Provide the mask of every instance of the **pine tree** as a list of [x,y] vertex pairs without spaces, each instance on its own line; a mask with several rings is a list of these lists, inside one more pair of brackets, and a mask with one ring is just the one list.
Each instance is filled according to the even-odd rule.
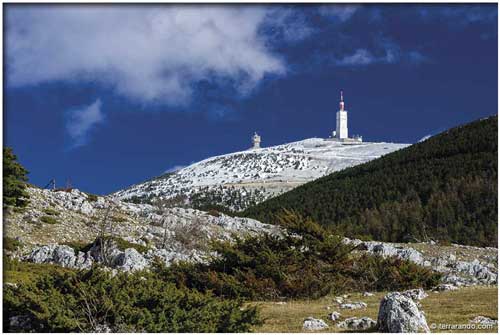
[[19,163],[17,161],[17,157],[13,152],[11,147],[4,147],[3,154],[3,200],[4,206],[11,205],[9,206],[23,207],[27,205],[29,196],[26,190],[26,184],[28,171]]

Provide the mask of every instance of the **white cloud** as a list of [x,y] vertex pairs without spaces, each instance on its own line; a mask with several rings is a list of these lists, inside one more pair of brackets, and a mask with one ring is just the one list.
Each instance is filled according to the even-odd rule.
[[88,139],[89,133],[95,126],[104,121],[104,116],[101,110],[102,105],[100,99],[98,99],[90,105],[68,111],[68,118],[66,124],[66,130],[73,142],[71,148],[79,147],[87,143]]
[[265,42],[257,29],[266,17],[266,10],[260,7],[234,6],[184,6],[174,5],[152,6],[90,6],[60,5],[54,6],[12,6],[7,9],[6,43],[7,65],[7,84],[15,86],[32,85],[53,81],[68,81],[85,80],[97,82],[128,98],[145,103],[183,104],[190,101],[193,84],[202,79],[212,80],[229,79],[241,94],[249,93],[267,74],[283,74],[286,70],[283,61],[266,49]]
[[285,42],[299,42],[311,36],[318,31],[313,27],[306,17],[304,10],[298,10],[294,7],[270,7],[267,11],[265,23],[267,37],[270,43],[275,43],[281,40]]
[[340,21],[340,22],[344,22],[350,19],[354,14],[360,7],[359,5],[344,5],[334,4],[332,5],[324,5],[320,6],[319,10],[320,14],[327,17],[331,17]]
[[350,55],[345,56],[337,60],[336,64],[340,66],[371,65],[369,64],[379,63],[392,64],[398,62],[400,59],[400,55],[398,50],[393,48],[386,48],[382,56],[376,56],[371,52],[366,49],[358,49]]
[[418,9],[417,13],[426,21],[435,20],[439,20],[445,22],[451,26],[464,26],[469,24],[484,23],[491,23],[497,21],[497,6],[493,4],[483,4],[474,6],[470,4],[448,4],[450,5],[424,6]]
[[374,57],[372,53],[365,49],[357,49],[353,54],[345,56],[342,58],[336,61],[337,66],[338,65],[344,66],[353,65],[367,65],[373,63],[377,61],[376,57]]
[[379,38],[377,54],[364,48],[357,49],[351,54],[336,59],[334,63],[339,66],[361,66],[373,64],[394,64],[400,62],[409,62],[413,64],[419,64],[430,60],[420,52],[415,50],[404,51],[395,43],[385,38]]

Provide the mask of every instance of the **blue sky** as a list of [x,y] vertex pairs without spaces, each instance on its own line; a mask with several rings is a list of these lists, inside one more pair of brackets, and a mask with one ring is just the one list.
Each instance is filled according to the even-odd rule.
[[30,182],[43,186],[53,177],[62,185],[69,177],[74,186],[91,193],[106,194],[165,172],[211,156],[247,149],[254,130],[261,134],[264,147],[312,137],[327,137],[333,129],[340,89],[344,90],[351,134],[361,134],[365,141],[414,143],[423,137],[497,112],[497,5],[375,5],[238,5],[185,6],[171,5],[138,6],[97,5],[41,6],[5,5],[4,145],[11,146],[30,173]]

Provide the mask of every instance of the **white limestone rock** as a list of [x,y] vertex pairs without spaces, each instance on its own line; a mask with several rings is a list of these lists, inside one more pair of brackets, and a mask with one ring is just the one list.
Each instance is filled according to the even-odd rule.
[[89,215],[93,214],[94,210],[93,206],[89,203],[89,202],[85,201],[81,203],[80,210],[83,214],[88,215]]
[[341,316],[342,315],[338,312],[335,311],[329,314],[329,316],[330,320],[335,321],[339,320]]
[[51,244],[39,247],[35,247],[28,256],[22,259],[27,261],[40,264],[45,263],[55,264],[63,267],[81,269],[87,268],[91,267],[93,260],[90,254],[85,254],[81,252],[76,256],[73,248],[66,245]]
[[350,330],[367,330],[376,326],[376,321],[368,317],[363,317],[359,318],[355,317],[351,317],[346,319],[338,324],[338,327]]
[[432,289],[432,291],[436,292],[449,291],[456,290],[459,288],[451,284],[440,284],[438,285]]
[[55,249],[57,245],[53,244],[51,245],[47,245],[35,248],[31,251],[30,255],[27,256],[26,259],[28,261],[39,264],[44,263],[48,263],[52,262],[53,258],[52,256]]
[[484,316],[476,316],[475,318],[469,321],[471,323],[485,325],[497,325],[498,321]]
[[482,283],[487,284],[496,284],[498,275],[490,270],[486,265],[482,264],[479,260],[476,259],[471,262],[458,261],[455,266],[458,271],[472,276]]
[[93,330],[94,333],[111,333],[112,331],[112,330],[105,322],[104,324],[100,324],[96,325],[94,329]]
[[52,256],[52,262],[56,264],[60,265],[64,267],[72,267],[75,265],[77,258],[76,258],[74,250],[70,247],[65,245],[59,245],[54,248],[54,250]]
[[123,253],[122,252],[113,259],[113,266],[120,270],[128,272],[132,272],[142,270],[149,266],[149,262],[145,259],[143,255],[139,253],[136,249],[132,248],[126,248]]
[[304,320],[303,326],[303,330],[308,331],[313,331],[322,330],[328,328],[328,326],[324,321],[320,319],[316,319],[312,317],[309,317]]
[[354,302],[350,303],[344,303],[340,304],[340,308],[343,309],[352,309],[350,310],[358,309],[362,309],[367,307],[367,304],[363,302]]
[[379,312],[377,322],[378,331],[382,332],[399,333],[430,332],[424,313],[420,311],[416,303],[406,295],[399,292],[393,292],[386,295],[382,300],[379,308]]
[[78,254],[75,264],[75,267],[79,269],[89,269],[91,268],[94,261],[94,260],[91,255],[90,252],[84,253],[80,251]]

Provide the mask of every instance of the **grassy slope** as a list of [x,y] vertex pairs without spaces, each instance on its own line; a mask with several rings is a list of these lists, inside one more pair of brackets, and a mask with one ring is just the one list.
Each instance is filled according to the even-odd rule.
[[496,245],[497,241],[497,140],[498,134],[497,117],[495,116],[451,129],[426,141],[392,153],[367,163],[343,170],[321,178],[246,210],[241,215],[258,219],[265,222],[273,222],[273,216],[283,208],[292,209],[312,218],[323,225],[335,227],[337,231],[347,236],[398,242],[430,238],[444,239],[461,244]]
[[[328,314],[334,311],[338,311],[342,314],[342,318],[367,316],[375,320],[377,319],[379,303],[381,299],[386,293],[377,292],[371,297],[362,297],[361,293],[353,294],[348,298],[353,301],[362,301],[368,304],[367,309],[359,310],[339,310],[333,300],[333,295],[317,300],[308,300],[291,301],[284,305],[279,305],[274,302],[253,302],[261,307],[261,314],[265,321],[263,325],[253,330],[257,332],[302,332],[302,323],[305,318],[310,316],[322,319],[331,327],[324,332],[341,332],[346,330],[337,327],[328,318]],[[426,317],[429,327],[433,324],[466,324],[476,316],[480,315],[496,319],[498,302],[497,295],[497,287],[471,287],[458,290],[439,293],[429,293],[429,297],[422,300],[422,309],[426,313]],[[496,332],[497,328],[482,331],[480,332]],[[443,330],[433,329],[432,332],[443,332]],[[328,305],[331,309],[327,310]]]

